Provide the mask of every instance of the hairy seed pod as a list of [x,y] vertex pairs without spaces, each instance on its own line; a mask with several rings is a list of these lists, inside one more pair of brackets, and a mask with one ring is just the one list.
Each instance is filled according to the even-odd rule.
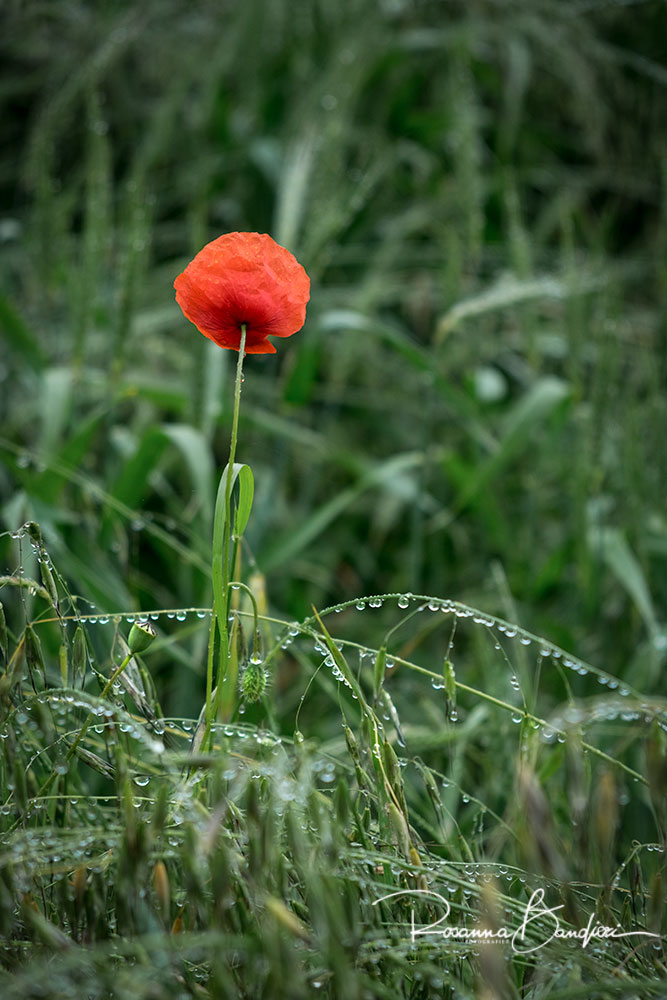
[[265,668],[262,663],[257,663],[251,658],[242,675],[241,682],[241,692],[244,700],[250,703],[257,702],[261,697],[266,689],[267,681],[267,673]]

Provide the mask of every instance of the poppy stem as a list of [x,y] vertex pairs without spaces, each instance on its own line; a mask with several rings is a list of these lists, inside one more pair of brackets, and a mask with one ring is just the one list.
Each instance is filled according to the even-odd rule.
[[209,643],[205,715],[206,725],[202,746],[206,747],[213,721],[217,717],[222,699],[224,681],[227,674],[230,659],[228,618],[229,614],[231,568],[230,563],[231,528],[231,497],[234,478],[233,474],[238,432],[241,389],[243,378],[242,373],[246,339],[246,325],[242,324],[235,381],[232,424],[229,457],[226,469],[224,500],[224,519],[222,555],[221,605],[216,609],[217,597],[214,601],[213,615],[215,620],[217,609],[217,623],[220,636],[220,651],[217,684],[214,703],[212,705],[212,686],[213,662],[212,649],[215,639],[215,628],[213,622]]

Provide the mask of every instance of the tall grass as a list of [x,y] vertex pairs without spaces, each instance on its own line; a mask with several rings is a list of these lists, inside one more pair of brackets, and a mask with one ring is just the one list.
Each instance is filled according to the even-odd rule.
[[[377,900],[399,890],[429,888],[450,899],[452,925],[515,925],[533,889],[543,886],[569,929],[597,920],[664,935],[666,578],[665,313],[666,248],[664,7],[661,3],[498,2],[388,3],[106,3],[8,4],[2,15],[6,145],[0,157],[0,320],[5,336],[2,363],[0,598],[4,607],[1,846],[2,989],[5,996],[450,996],[663,996],[664,954],[648,936],[586,947],[558,940],[524,958],[501,948],[409,936],[411,906],[420,927],[442,915],[432,896]],[[228,445],[232,372],[228,357],[185,323],[173,301],[172,278],[207,239],[232,229],[268,231],[297,255],[314,281],[306,328],[274,357],[247,359],[238,456],[253,467],[257,493],[243,551],[244,578],[258,599],[270,691],[264,702],[218,724],[212,753],[193,753],[205,685],[213,501]],[[103,701],[98,695],[125,652],[129,620],[152,618],[160,637]],[[234,613],[247,636],[249,608],[238,593]],[[535,942],[547,935],[547,918],[533,925]]]

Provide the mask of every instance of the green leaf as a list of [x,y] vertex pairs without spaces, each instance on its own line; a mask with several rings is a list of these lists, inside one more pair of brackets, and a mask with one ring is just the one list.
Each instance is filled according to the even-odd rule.
[[51,455],[55,450],[64,430],[68,423],[71,409],[73,375],[70,368],[62,367],[53,367],[44,372],[40,394],[40,405],[42,424],[40,448],[43,455]]
[[251,468],[247,465],[242,465],[239,471],[238,477],[239,487],[239,494],[234,526],[234,532],[236,536],[241,536],[244,532],[250,516],[253,501],[254,491],[254,480]]
[[167,439],[162,429],[150,427],[142,436],[134,453],[125,463],[120,475],[111,491],[111,496],[128,507],[135,508],[146,495],[148,478],[157,465],[160,458],[167,445]]
[[[219,483],[215,505],[214,520],[212,569],[214,608],[219,620],[223,620],[226,613],[226,596],[223,592],[223,544],[226,519],[225,500],[226,488],[229,465],[223,471]],[[231,488],[232,492],[237,478],[239,479],[239,499],[237,511],[237,523],[242,523],[245,529],[252,504],[254,482],[250,468],[240,463],[234,463],[231,475]]]
[[660,631],[651,595],[641,567],[622,532],[616,528],[607,528],[602,531],[601,546],[604,560],[634,602],[649,632],[653,634]]
[[34,369],[38,369],[44,366],[45,358],[41,348],[34,336],[7,298],[0,294],[0,325],[11,348],[18,354]]

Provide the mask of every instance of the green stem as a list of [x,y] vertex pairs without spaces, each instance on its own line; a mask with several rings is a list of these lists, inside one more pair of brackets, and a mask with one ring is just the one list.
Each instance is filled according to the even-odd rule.
[[211,623],[209,635],[207,662],[206,693],[205,717],[207,728],[207,733],[210,724],[212,700],[213,678],[213,663],[215,646],[216,626],[216,619],[215,608],[213,607],[211,615]]
[[229,559],[231,532],[231,499],[233,471],[237,440],[243,365],[246,337],[246,327],[244,323],[241,328],[241,337],[239,346],[236,372],[234,398],[232,425],[225,494],[225,518],[223,548],[223,601],[226,613],[224,623],[219,623],[220,630],[227,632],[227,620],[229,608],[229,587],[231,568]]
[[[233,478],[233,472],[237,441],[243,366],[246,338],[246,326],[242,324],[236,372],[229,457],[226,470],[224,501],[224,519],[222,557],[222,579],[220,609],[216,614],[216,602],[214,594],[213,616],[216,618],[220,637],[220,651],[216,695],[212,705],[207,675],[206,727],[201,746],[206,747],[213,721],[217,717],[222,695],[222,684],[228,668],[229,660],[229,630],[228,623],[231,568],[230,563],[231,523],[231,498]],[[212,627],[209,648],[209,662],[212,666],[212,645],[215,639],[215,631]],[[211,669],[207,674],[213,674]]]
[[[131,651],[124,659],[117,669],[113,672],[99,696],[102,701],[108,694],[112,686],[134,656]],[[69,761],[75,752],[77,747],[86,733],[92,722],[95,714],[91,712],[86,719],[74,742],[70,747],[65,758]]]

